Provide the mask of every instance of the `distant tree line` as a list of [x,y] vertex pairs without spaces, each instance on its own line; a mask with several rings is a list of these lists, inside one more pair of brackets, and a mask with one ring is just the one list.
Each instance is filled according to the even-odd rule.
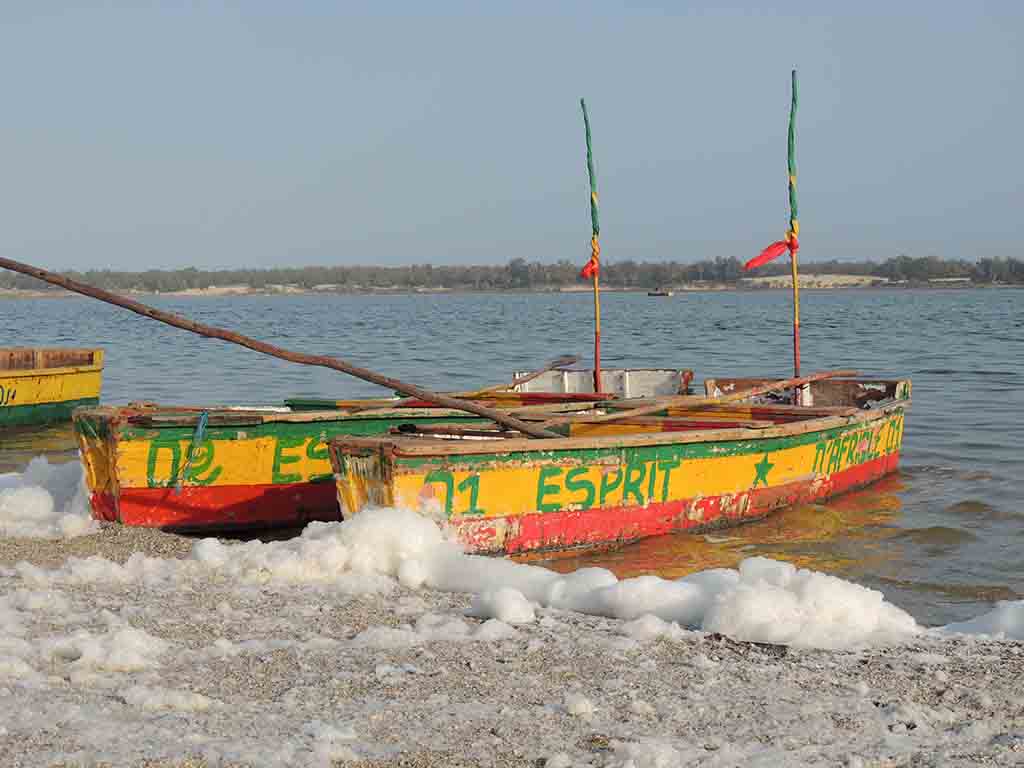
[[[504,265],[442,265],[422,264],[407,266],[314,266],[287,268],[217,270],[184,269],[135,272],[107,270],[67,271],[64,275],[111,291],[167,292],[237,285],[264,291],[287,287],[348,292],[383,290],[445,289],[482,291],[553,290],[587,283],[579,275],[581,264],[564,260],[553,263],[532,262],[519,257]],[[987,258],[974,262],[902,255],[881,262],[869,261],[804,262],[801,266],[801,274],[848,274],[878,277],[908,285],[920,285],[936,279],[961,278],[977,284],[1024,284],[1024,261],[1012,258]],[[605,262],[600,269],[603,286],[622,289],[652,289],[694,284],[736,285],[742,277],[784,275],[790,272],[786,257],[747,274],[738,259],[720,257],[693,263],[620,260]],[[0,270],[0,289],[49,290],[49,285],[22,275]]]

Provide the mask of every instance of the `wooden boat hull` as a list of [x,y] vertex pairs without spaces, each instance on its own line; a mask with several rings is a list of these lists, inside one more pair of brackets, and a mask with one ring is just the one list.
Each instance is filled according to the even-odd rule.
[[163,424],[154,422],[153,413],[131,407],[117,408],[108,407],[76,410],[74,424],[95,519],[180,531],[212,531],[300,526],[314,520],[329,521],[340,520],[327,446],[328,440],[340,435],[382,435],[398,423],[473,422],[479,418],[441,409],[397,410],[371,417],[335,411],[304,414],[260,414],[210,411],[210,423],[195,450],[191,465],[187,460],[195,435],[198,410]]
[[[208,426],[189,460],[201,408],[163,408],[156,406],[133,406],[78,409],[74,415],[74,428],[95,519],[181,531],[221,531],[300,526],[312,521],[335,521],[340,519],[326,442],[339,435],[378,436],[403,423],[423,427],[433,424],[478,423],[485,420],[464,412],[438,408],[424,402],[396,409],[393,400],[344,401],[345,409],[283,412],[208,409]],[[545,396],[513,392],[487,395],[476,400],[505,407],[529,406],[556,409],[594,402],[594,396],[563,394]]]
[[897,468],[901,448],[905,402],[883,409],[840,416],[823,416],[799,423],[761,423],[755,428],[696,429],[689,419],[675,430],[670,420],[651,425],[646,435],[641,425],[632,425],[630,434],[620,434],[623,425],[593,425],[588,437],[450,445],[438,441],[337,439],[330,444],[339,500],[344,516],[356,514],[371,504],[411,508],[450,524],[469,552],[508,553],[612,546],[653,535],[727,527],[760,518],[783,507],[822,500],[869,484]]
[[60,349],[0,348],[0,427],[38,425],[70,420],[75,407],[98,404],[102,381],[103,351],[98,349]]

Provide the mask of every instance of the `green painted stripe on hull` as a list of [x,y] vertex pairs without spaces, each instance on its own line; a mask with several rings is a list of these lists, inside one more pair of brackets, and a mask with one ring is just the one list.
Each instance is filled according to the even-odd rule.
[[296,411],[319,410],[327,410],[337,408],[337,399],[309,398],[289,398],[284,400],[284,405]]
[[[376,418],[353,416],[339,417],[337,421],[293,422],[271,422],[253,425],[208,427],[205,432],[206,440],[230,440],[239,439],[239,433],[244,433],[246,439],[269,436],[281,438],[300,437],[324,433],[328,439],[335,436],[377,436],[385,434],[393,427],[402,423],[424,424],[465,422],[470,423],[486,421],[477,416],[463,417],[446,416],[424,417],[394,417]],[[162,441],[191,441],[195,431],[193,427],[140,427],[126,424],[118,432],[119,440],[149,440],[157,437]],[[94,426],[99,420],[89,419]]]
[[106,439],[110,433],[110,425],[108,420],[104,418],[98,418],[82,414],[75,418],[73,426],[75,433],[84,435],[89,438]]
[[28,404],[0,407],[0,427],[42,425],[71,420],[72,411],[79,406],[98,406],[99,398],[84,398],[75,400],[61,402]]
[[[426,465],[435,466],[440,461],[452,466],[469,466],[546,461],[575,460],[585,465],[621,452],[637,461],[650,461],[684,459],[697,459],[760,454],[829,441],[844,435],[872,429],[890,422],[894,417],[903,420],[903,408],[893,410],[890,417],[867,423],[863,422],[791,436],[748,440],[732,440],[658,445],[522,451],[497,454],[440,454],[436,456],[397,456],[395,461],[404,468],[415,469]],[[655,433],[662,437],[667,433]]]

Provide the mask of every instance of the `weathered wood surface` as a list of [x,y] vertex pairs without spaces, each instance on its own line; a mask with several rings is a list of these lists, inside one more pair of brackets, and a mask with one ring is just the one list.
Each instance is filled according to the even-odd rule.
[[[791,388],[827,378],[857,376],[857,371],[838,370],[817,373],[802,377],[797,377],[778,381],[718,397],[703,397],[681,396],[661,399],[647,405],[628,410],[614,412],[596,416],[590,420],[594,423],[618,421],[639,416],[653,415],[670,407],[678,409],[711,406],[739,401],[770,392]],[[543,423],[544,428],[555,426],[575,420],[568,417],[559,417]]]
[[0,348],[0,371],[44,370],[57,368],[86,367],[99,364],[96,353],[101,350],[86,348],[49,348],[15,347],[13,348]]
[[[809,385],[811,399],[814,405],[808,407],[833,407],[837,405],[859,406],[863,407],[871,403],[894,399],[906,399],[910,395],[910,380],[888,379],[857,379],[835,378],[815,382]],[[771,381],[771,379],[742,377],[720,377],[705,380],[705,395],[714,396],[738,389],[746,389]]]
[[846,416],[829,416],[753,429],[743,428],[731,428],[676,432],[664,432],[578,437],[560,437],[538,441],[512,437],[499,441],[475,441],[435,440],[425,437],[343,438],[333,441],[344,448],[379,450],[384,444],[399,455],[426,455],[498,453],[504,454],[520,452],[661,445],[724,441],[769,439],[803,434],[856,424],[867,424],[886,417],[896,409],[905,408],[909,402],[901,402],[881,409],[858,411]]
[[[368,439],[340,438],[329,443],[338,499],[347,518],[372,505],[395,506],[445,520],[470,552],[513,553],[617,545],[640,538],[680,531],[699,531],[739,524],[791,505],[818,501],[869,484],[895,469],[899,461],[906,400],[846,417],[820,417],[758,430],[746,428],[643,435],[635,434],[539,441],[409,437]],[[596,431],[618,432],[621,424],[593,425]]]
[[474,413],[535,438],[556,436],[541,425],[528,424],[503,412],[473,402],[444,395],[372,371],[333,357],[295,352],[224,329],[199,323],[92,286],[78,282],[41,268],[0,257],[0,267],[36,278],[71,291],[117,306],[160,322],[210,338],[215,338],[242,346],[286,361],[333,369],[410,396],[437,403],[442,406]]

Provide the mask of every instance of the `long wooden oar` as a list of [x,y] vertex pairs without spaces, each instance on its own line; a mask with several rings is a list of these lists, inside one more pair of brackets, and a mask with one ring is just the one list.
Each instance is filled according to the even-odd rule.
[[711,406],[743,400],[761,394],[800,386],[819,380],[838,377],[850,377],[858,375],[858,371],[842,370],[824,372],[772,382],[722,396],[697,398],[686,396],[679,396],[660,399],[648,405],[628,410],[594,416],[582,419],[575,417],[559,417],[545,421],[540,425],[546,428],[572,422],[599,423],[614,421],[649,415],[670,408],[691,408]]
[[479,415],[535,438],[560,437],[539,425],[529,424],[507,414],[472,401],[458,399],[424,389],[329,356],[316,356],[292,351],[223,329],[198,323],[101,289],[78,282],[47,270],[0,257],[0,267],[23,274],[86,296],[127,309],[138,314],[206,337],[215,338],[242,346],[288,361],[333,369],[416,398],[432,402],[444,407],[460,410]]

